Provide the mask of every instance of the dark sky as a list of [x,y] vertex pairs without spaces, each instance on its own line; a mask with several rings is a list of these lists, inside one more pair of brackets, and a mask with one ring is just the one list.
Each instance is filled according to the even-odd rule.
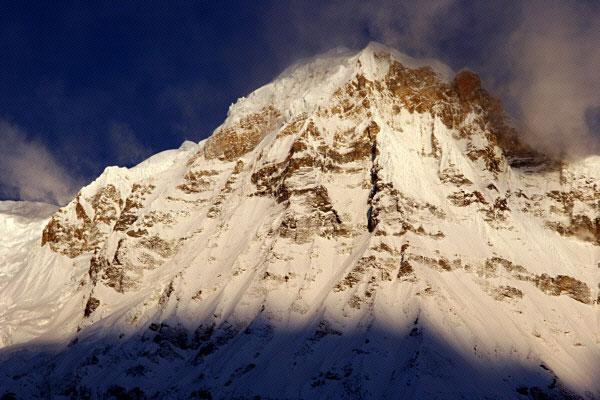
[[249,6],[252,2],[229,3],[181,2],[156,2],[156,6],[146,7],[146,2],[95,2],[64,3],[58,6],[53,2],[11,2],[3,3],[0,20],[0,116],[43,141],[51,150],[64,149],[60,159],[70,167],[80,169],[85,177],[96,175],[106,163],[133,163],[148,154],[123,154],[105,139],[111,130],[120,129],[131,132],[145,153],[178,146],[184,138],[198,140],[206,136],[223,119],[229,103],[276,74],[278,67],[267,61],[273,56],[265,53],[261,14],[265,12],[259,5]]
[[[516,75],[536,65],[533,61],[522,64],[522,56],[512,50],[521,33],[528,39],[545,33],[552,18],[572,18],[580,25],[593,24],[581,33],[594,50],[596,26],[592,17],[599,15],[595,1],[553,2],[487,1],[440,0],[415,2],[349,0],[324,2],[244,1],[177,1],[53,2],[0,1],[0,198],[17,198],[64,202],[78,186],[94,178],[108,165],[132,165],[153,153],[178,146],[186,139],[197,141],[206,137],[223,121],[230,103],[271,80],[289,64],[300,58],[314,55],[340,45],[359,49],[372,40],[383,42],[415,56],[437,57],[455,69],[467,66],[481,73],[489,84],[510,98]],[[585,118],[597,115],[600,108],[588,107],[594,98],[585,103]],[[67,181],[62,189],[50,186],[53,179]],[[557,10],[549,16],[538,9],[553,7]],[[574,53],[569,58],[581,61],[581,53]],[[541,32],[527,30],[527,26],[539,26]],[[568,38],[580,33],[570,31],[562,35]],[[543,46],[533,40],[534,49]],[[583,60],[584,66],[596,62]]]

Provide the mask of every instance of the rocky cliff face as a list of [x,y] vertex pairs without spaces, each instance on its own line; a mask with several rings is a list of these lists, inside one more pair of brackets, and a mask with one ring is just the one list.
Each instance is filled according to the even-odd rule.
[[[600,160],[597,156],[567,164],[553,161],[520,144],[498,101],[483,88],[477,75],[465,70],[453,76],[374,44],[356,54],[333,53],[291,68],[275,81],[234,104],[225,122],[208,140],[157,155],[131,170],[110,168],[49,220],[40,244],[17,280],[0,287],[0,303],[5,306],[0,332],[6,355],[0,382],[12,391],[34,394],[42,382],[55,393],[71,397],[128,396],[247,398],[257,395],[269,398],[456,398],[541,398],[598,397],[600,366],[598,313],[600,272]],[[33,340],[56,344],[19,367],[20,348]]]

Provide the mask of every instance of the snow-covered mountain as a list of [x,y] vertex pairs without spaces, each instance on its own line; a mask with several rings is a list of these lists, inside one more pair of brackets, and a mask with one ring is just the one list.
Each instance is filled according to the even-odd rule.
[[42,232],[39,219],[19,225],[13,217],[0,216],[8,246],[0,249],[0,388],[21,398],[271,398],[275,399],[350,398],[495,398],[600,398],[600,156],[567,162],[552,161],[519,143],[498,101],[485,91],[474,72],[454,72],[429,61],[417,61],[375,43],[358,53],[335,51],[291,67],[274,81],[232,105],[225,122],[206,140],[159,154],[131,169],[111,167],[50,218]]

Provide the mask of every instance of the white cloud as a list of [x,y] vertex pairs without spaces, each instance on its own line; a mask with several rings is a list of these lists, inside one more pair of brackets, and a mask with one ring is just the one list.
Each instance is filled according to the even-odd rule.
[[75,174],[69,172],[59,163],[55,157],[41,142],[28,138],[25,132],[4,120],[0,120],[0,186],[5,194],[25,200],[42,201],[57,204],[65,204],[73,197],[79,186],[79,180],[74,178]]

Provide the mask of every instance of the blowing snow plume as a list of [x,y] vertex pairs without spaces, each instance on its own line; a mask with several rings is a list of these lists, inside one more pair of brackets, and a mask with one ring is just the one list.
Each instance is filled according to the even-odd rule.
[[28,139],[26,134],[17,127],[5,121],[0,120],[0,194],[9,197],[19,198],[23,200],[42,201],[57,204],[63,204],[71,199],[77,188],[77,181],[60,164],[56,159],[42,143]]

